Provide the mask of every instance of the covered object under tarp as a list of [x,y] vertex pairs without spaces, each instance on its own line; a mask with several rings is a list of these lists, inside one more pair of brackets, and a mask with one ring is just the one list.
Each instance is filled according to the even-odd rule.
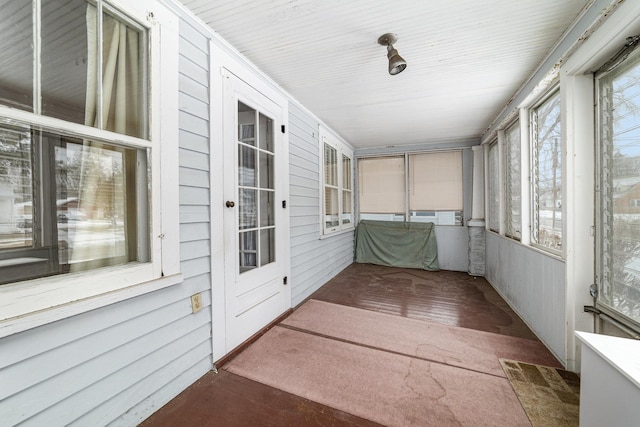
[[361,220],[357,226],[356,235],[355,262],[364,263],[407,268],[415,268],[434,271],[439,270],[436,239],[433,223],[421,223]]

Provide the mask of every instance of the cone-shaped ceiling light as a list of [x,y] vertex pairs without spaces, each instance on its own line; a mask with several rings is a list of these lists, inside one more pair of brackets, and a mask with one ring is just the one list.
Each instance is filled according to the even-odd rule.
[[386,33],[378,38],[378,43],[381,45],[387,46],[387,56],[389,61],[389,65],[388,70],[390,75],[395,75],[400,73],[406,68],[407,64],[405,60],[399,55],[397,50],[393,47],[393,43],[397,42],[397,35],[392,33]]

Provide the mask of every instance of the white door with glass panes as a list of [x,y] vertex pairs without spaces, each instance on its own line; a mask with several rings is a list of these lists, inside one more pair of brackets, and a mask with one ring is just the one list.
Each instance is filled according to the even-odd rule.
[[287,283],[288,221],[286,177],[288,166],[283,126],[285,108],[271,100],[229,72],[225,80],[224,161],[224,202],[225,292],[225,348],[228,353],[287,310],[290,306],[290,291]]

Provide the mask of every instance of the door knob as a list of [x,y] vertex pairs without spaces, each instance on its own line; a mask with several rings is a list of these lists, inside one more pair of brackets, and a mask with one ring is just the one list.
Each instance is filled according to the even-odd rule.
[[235,205],[234,201],[226,201],[226,207],[231,208],[233,208]]

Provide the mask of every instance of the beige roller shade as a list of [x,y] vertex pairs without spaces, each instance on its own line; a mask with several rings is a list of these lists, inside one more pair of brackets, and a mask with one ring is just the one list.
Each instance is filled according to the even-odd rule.
[[391,213],[404,214],[405,210],[405,184],[404,157],[383,157],[379,158],[366,158],[358,160],[359,210],[362,213]]
[[409,186],[410,190],[409,201],[411,211],[461,211],[463,206],[462,161],[462,151],[456,151],[419,154],[409,155]]

